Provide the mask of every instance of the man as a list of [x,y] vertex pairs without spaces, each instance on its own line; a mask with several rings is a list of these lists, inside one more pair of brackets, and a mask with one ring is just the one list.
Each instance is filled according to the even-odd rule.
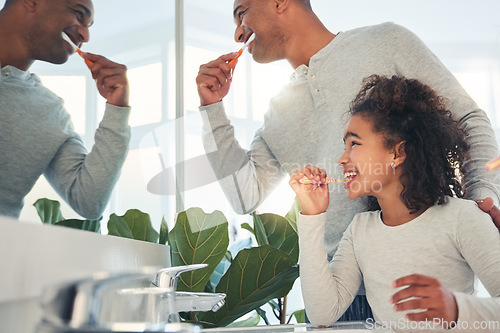
[[99,218],[106,206],[126,156],[130,139],[129,116],[129,89],[125,66],[113,62],[101,56],[83,52],[83,57],[93,62],[89,66],[99,92],[107,101],[105,113],[95,135],[95,143],[91,152],[87,152],[80,137],[75,133],[69,115],[64,108],[62,100],[43,86],[37,76],[29,72],[30,66],[37,60],[58,64],[65,63],[74,50],[61,36],[64,31],[77,46],[89,40],[89,27],[93,22],[93,5],[91,0],[6,0],[4,7],[0,12],[0,61],[1,65],[0,94],[0,214],[18,218],[26,196],[42,173],[50,183],[78,214],[90,219]]
[[[235,38],[236,42],[245,42],[254,33],[255,38],[248,48],[255,61],[265,63],[285,58],[295,70],[291,81],[271,102],[262,128],[258,130],[248,152],[240,148],[234,136],[232,127],[225,113],[222,101],[230,87],[234,67],[227,63],[237,56],[233,52],[201,66],[196,80],[205,124],[204,137],[206,150],[211,152],[209,159],[224,191],[236,212],[243,214],[254,211],[286,174],[291,175],[295,170],[310,164],[326,169],[330,177],[341,177],[341,168],[335,163],[343,151],[342,137],[344,122],[343,115],[362,86],[363,79],[373,74],[403,76],[417,79],[434,88],[440,95],[448,97],[454,118],[467,127],[472,148],[470,160],[467,164],[467,188],[471,198],[476,200],[491,197],[498,203],[500,197],[498,173],[485,173],[484,164],[499,154],[493,130],[486,115],[463,90],[453,76],[416,36],[402,27],[389,23],[334,34],[327,30],[312,10],[309,0],[236,0],[234,4]],[[348,201],[345,191],[336,185],[330,185],[332,193],[327,214],[325,241],[330,260],[335,252],[342,234],[355,214],[368,208],[364,200]],[[498,207],[492,207],[490,199],[480,205],[493,216],[498,216]],[[364,319],[356,314],[342,319]]]

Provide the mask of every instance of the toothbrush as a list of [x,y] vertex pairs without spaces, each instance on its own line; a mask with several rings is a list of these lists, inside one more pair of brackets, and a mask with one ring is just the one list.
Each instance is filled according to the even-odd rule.
[[243,52],[254,39],[255,38],[255,34],[252,34],[249,38],[245,43],[242,48],[238,51],[238,56],[230,61],[229,62],[228,64],[231,66],[233,66],[237,60],[242,54]]
[[500,157],[498,157],[496,158],[491,160],[486,164],[485,169],[488,171],[494,171],[500,169]]
[[318,181],[319,180],[310,179],[304,176],[303,178],[299,180],[299,183],[306,184],[320,185],[332,183],[344,182],[348,181],[345,179],[339,179],[326,177],[326,182]]
[[80,48],[78,48],[78,46],[73,43],[73,42],[65,32],[62,32],[62,38],[72,46],[73,50],[77,52],[84,60],[87,66],[90,67],[93,65],[93,62],[87,59],[86,59],[82,56],[82,52]]
[[[242,48],[238,51],[238,56],[235,58],[229,61],[228,64],[232,67],[233,67],[237,60],[242,54],[243,52],[254,39],[255,38],[255,34],[252,34],[249,38],[244,44]],[[209,89],[213,89],[211,88],[214,86],[210,85],[205,86]]]

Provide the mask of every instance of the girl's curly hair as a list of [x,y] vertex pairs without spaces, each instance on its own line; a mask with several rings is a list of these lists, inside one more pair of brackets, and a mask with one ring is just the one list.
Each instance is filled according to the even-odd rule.
[[428,86],[423,84],[417,80],[394,76],[390,78],[373,75],[364,80],[364,86],[352,102],[349,112],[352,116],[358,114],[372,122],[373,130],[383,136],[387,148],[392,149],[400,142],[404,140],[404,150],[406,155],[400,179],[403,189],[400,195],[406,206],[413,212],[432,205],[444,203],[445,196],[465,197],[465,190],[463,179],[465,172],[463,165],[464,161],[468,156],[469,146],[465,139],[466,133],[451,116],[451,112],[446,107],[447,100],[439,96]]

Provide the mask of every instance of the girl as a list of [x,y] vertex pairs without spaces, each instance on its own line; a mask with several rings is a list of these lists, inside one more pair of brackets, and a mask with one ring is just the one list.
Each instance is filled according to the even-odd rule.
[[[343,169],[347,194],[350,199],[367,196],[375,197],[381,210],[357,214],[345,233],[333,260],[328,264],[324,245],[325,212],[329,201],[328,185],[303,184],[301,179],[326,181],[326,172],[310,165],[291,176],[290,184],[297,195],[302,210],[298,220],[300,255],[300,273],[304,302],[309,319],[317,326],[329,326],[335,322],[350,304],[364,280],[367,298],[377,323],[392,329],[430,328],[436,325],[446,328],[454,327],[471,331],[478,328],[500,332],[500,235],[488,215],[479,210],[475,202],[464,199],[463,162],[469,150],[464,138],[466,134],[451,117],[445,106],[444,100],[428,87],[417,81],[396,77],[388,78],[373,76],[368,78],[363,88],[351,105],[351,116],[344,133],[345,151],[338,161]],[[480,299],[473,295],[475,273],[493,297]]]

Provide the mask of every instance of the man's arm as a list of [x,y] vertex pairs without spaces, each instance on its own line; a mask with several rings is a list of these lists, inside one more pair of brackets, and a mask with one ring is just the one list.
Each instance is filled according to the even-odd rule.
[[108,202],[113,189],[119,177],[120,171],[127,155],[130,138],[130,129],[128,122],[130,112],[129,101],[129,87],[126,66],[114,62],[102,56],[89,53],[82,53],[83,58],[89,60],[88,65],[99,92],[107,101],[105,114],[95,134],[95,143],[89,154],[85,148],[79,136],[73,130],[72,125],[69,121],[65,130],[69,133],[69,139],[62,145],[44,173],[50,183],[77,213],[87,218],[96,218],[100,217]]
[[387,46],[393,56],[396,69],[399,75],[417,79],[433,88],[439,95],[448,99],[448,106],[454,119],[459,122],[461,126],[467,130],[467,140],[470,146],[470,158],[466,161],[465,166],[467,172],[465,180],[469,199],[480,200],[491,197],[497,205],[500,201],[500,172],[487,172],[485,166],[488,161],[500,155],[494,131],[485,112],[481,110],[452,74],[416,35],[401,26],[387,24],[388,29],[386,37]]
[[480,209],[484,212],[490,215],[497,228],[498,228],[500,232],[500,210],[498,206],[494,205],[493,199],[490,197],[485,198],[487,199],[476,201]]
[[281,181],[285,173],[264,140],[257,131],[249,151],[243,150],[234,135],[234,129],[226,115],[222,102],[200,108],[203,124],[203,142],[208,159],[227,198],[234,210],[239,214],[253,213],[267,196]]
[[222,101],[227,94],[231,85],[233,72],[235,67],[228,64],[238,53],[231,53],[220,57],[213,61],[201,66],[196,81],[200,98],[200,111],[203,121],[203,142],[208,159],[227,198],[235,211],[240,214],[252,213],[264,199],[271,190],[275,188],[284,175],[283,170],[258,131],[251,145],[250,151],[243,150],[235,137],[233,128],[225,112]]
[[[107,104],[104,116],[95,134],[95,142],[89,154],[85,148],[79,136],[75,133],[61,146],[45,172],[46,178],[59,194],[77,213],[86,218],[95,219],[101,216],[108,202],[113,189],[119,177],[121,168],[125,160],[128,150],[128,145],[130,138],[130,129],[128,125],[128,118],[131,108],[122,108]],[[68,124],[68,130],[72,131],[72,125]]]

